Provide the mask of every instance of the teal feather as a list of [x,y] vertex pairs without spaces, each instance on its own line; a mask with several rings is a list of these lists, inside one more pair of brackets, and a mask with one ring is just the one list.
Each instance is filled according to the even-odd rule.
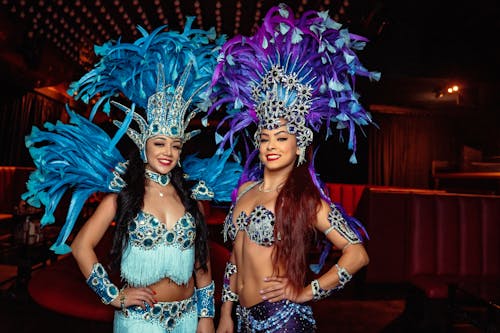
[[[215,153],[211,158],[198,158],[197,153],[187,156],[183,161],[183,168],[186,175],[186,179],[199,182],[203,181],[208,189],[214,193],[213,201],[218,202],[231,202],[231,196],[233,191],[237,186],[238,182],[243,170],[242,166],[237,162],[229,160],[232,155],[232,149],[228,149],[220,153]],[[198,198],[201,200],[208,198]]]
[[[171,31],[164,31],[167,26],[161,26],[149,33],[141,26],[136,27],[142,36],[132,43],[126,43],[119,40],[115,42],[110,41],[100,46],[95,46],[95,52],[100,58],[93,69],[71,84],[68,93],[87,103],[94,97],[99,97],[99,101],[92,107],[90,119],[92,119],[98,110],[108,112],[107,106],[110,99],[121,95],[144,110],[147,106],[147,99],[157,91],[158,63],[162,63],[165,73],[165,86],[176,86],[176,81],[188,63],[192,63],[196,75],[191,75],[185,87],[184,96],[191,96],[198,89],[211,80],[214,66],[218,63],[216,57],[220,47],[225,41],[225,35],[216,39],[215,29],[205,30],[191,28],[195,17],[188,17],[183,32]],[[207,111],[211,104],[206,96],[194,96],[193,105]],[[210,42],[215,39],[215,43]]]
[[56,124],[48,123],[43,124],[46,130],[41,130],[35,127],[25,141],[34,162],[36,168],[30,175],[27,185],[27,192],[22,194],[22,198],[35,207],[45,206],[45,211],[41,221],[42,226],[55,223],[54,212],[64,194],[71,190],[71,201],[64,224],[61,229],[58,237],[51,249],[59,254],[68,253],[69,247],[64,243],[70,235],[86,200],[95,192],[112,192],[108,187],[113,177],[113,171],[124,159],[115,146],[117,141],[123,136],[124,131],[118,132],[112,140],[99,126],[67,108],[70,119],[68,125],[57,120]]

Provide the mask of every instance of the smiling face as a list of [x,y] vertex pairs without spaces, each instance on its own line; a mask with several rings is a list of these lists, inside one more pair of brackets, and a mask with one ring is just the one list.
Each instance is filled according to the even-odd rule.
[[146,154],[148,163],[146,167],[152,171],[162,174],[166,174],[172,170],[177,164],[179,160],[182,149],[182,142],[180,138],[175,138],[159,135],[160,136],[155,136],[149,139],[146,144]]
[[289,134],[285,125],[272,130],[264,129],[261,130],[259,147],[259,157],[263,165],[270,170],[276,170],[290,166],[294,166],[296,159],[300,152],[295,135]]

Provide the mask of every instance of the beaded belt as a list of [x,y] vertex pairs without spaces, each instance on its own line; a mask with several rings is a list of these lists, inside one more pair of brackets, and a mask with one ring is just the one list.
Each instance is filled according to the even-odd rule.
[[177,323],[181,320],[183,316],[192,311],[196,316],[196,298],[193,296],[185,300],[169,302],[158,302],[151,307],[149,304],[145,303],[146,309],[144,309],[140,306],[131,306],[120,312],[126,317],[136,318],[155,323],[165,328],[169,332],[175,328]]

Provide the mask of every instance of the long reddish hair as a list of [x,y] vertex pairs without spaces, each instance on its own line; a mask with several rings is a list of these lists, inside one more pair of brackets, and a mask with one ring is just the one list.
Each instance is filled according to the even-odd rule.
[[[275,224],[274,235],[275,239],[273,257],[273,264],[276,270],[280,263],[285,265],[286,272],[274,272],[282,275],[286,275],[296,290],[302,288],[304,283],[307,269],[307,254],[310,248],[315,231],[314,224],[317,218],[317,213],[321,203],[321,197],[319,191],[313,182],[306,162],[300,166],[294,167],[289,175],[276,200],[275,212]],[[311,162],[312,154],[309,146],[307,157]]]

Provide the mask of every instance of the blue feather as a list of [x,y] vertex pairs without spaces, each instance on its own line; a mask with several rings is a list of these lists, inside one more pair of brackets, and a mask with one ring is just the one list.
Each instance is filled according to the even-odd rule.
[[52,249],[58,253],[66,253],[69,249],[65,242],[71,233],[83,206],[91,194],[98,192],[112,192],[108,187],[113,177],[113,171],[124,159],[115,146],[117,141],[123,136],[123,132],[118,132],[112,140],[101,128],[90,121],[67,108],[70,119],[68,125],[59,121],[55,124],[47,123],[43,124],[46,130],[40,130],[35,127],[25,141],[36,167],[30,175],[27,185],[27,192],[22,194],[22,198],[35,207],[45,206],[45,211],[41,221],[42,226],[54,223],[54,212],[66,192],[71,191],[71,202],[67,213],[66,220]]
[[[216,154],[209,158],[198,158],[197,153],[187,156],[183,161],[183,167],[187,180],[191,180],[199,182],[203,181],[207,188],[214,193],[213,201],[218,202],[231,202],[231,195],[233,190],[237,187],[239,179],[242,173],[243,169],[239,163],[229,160],[233,153],[231,148]],[[208,200],[204,197],[199,199]]]

